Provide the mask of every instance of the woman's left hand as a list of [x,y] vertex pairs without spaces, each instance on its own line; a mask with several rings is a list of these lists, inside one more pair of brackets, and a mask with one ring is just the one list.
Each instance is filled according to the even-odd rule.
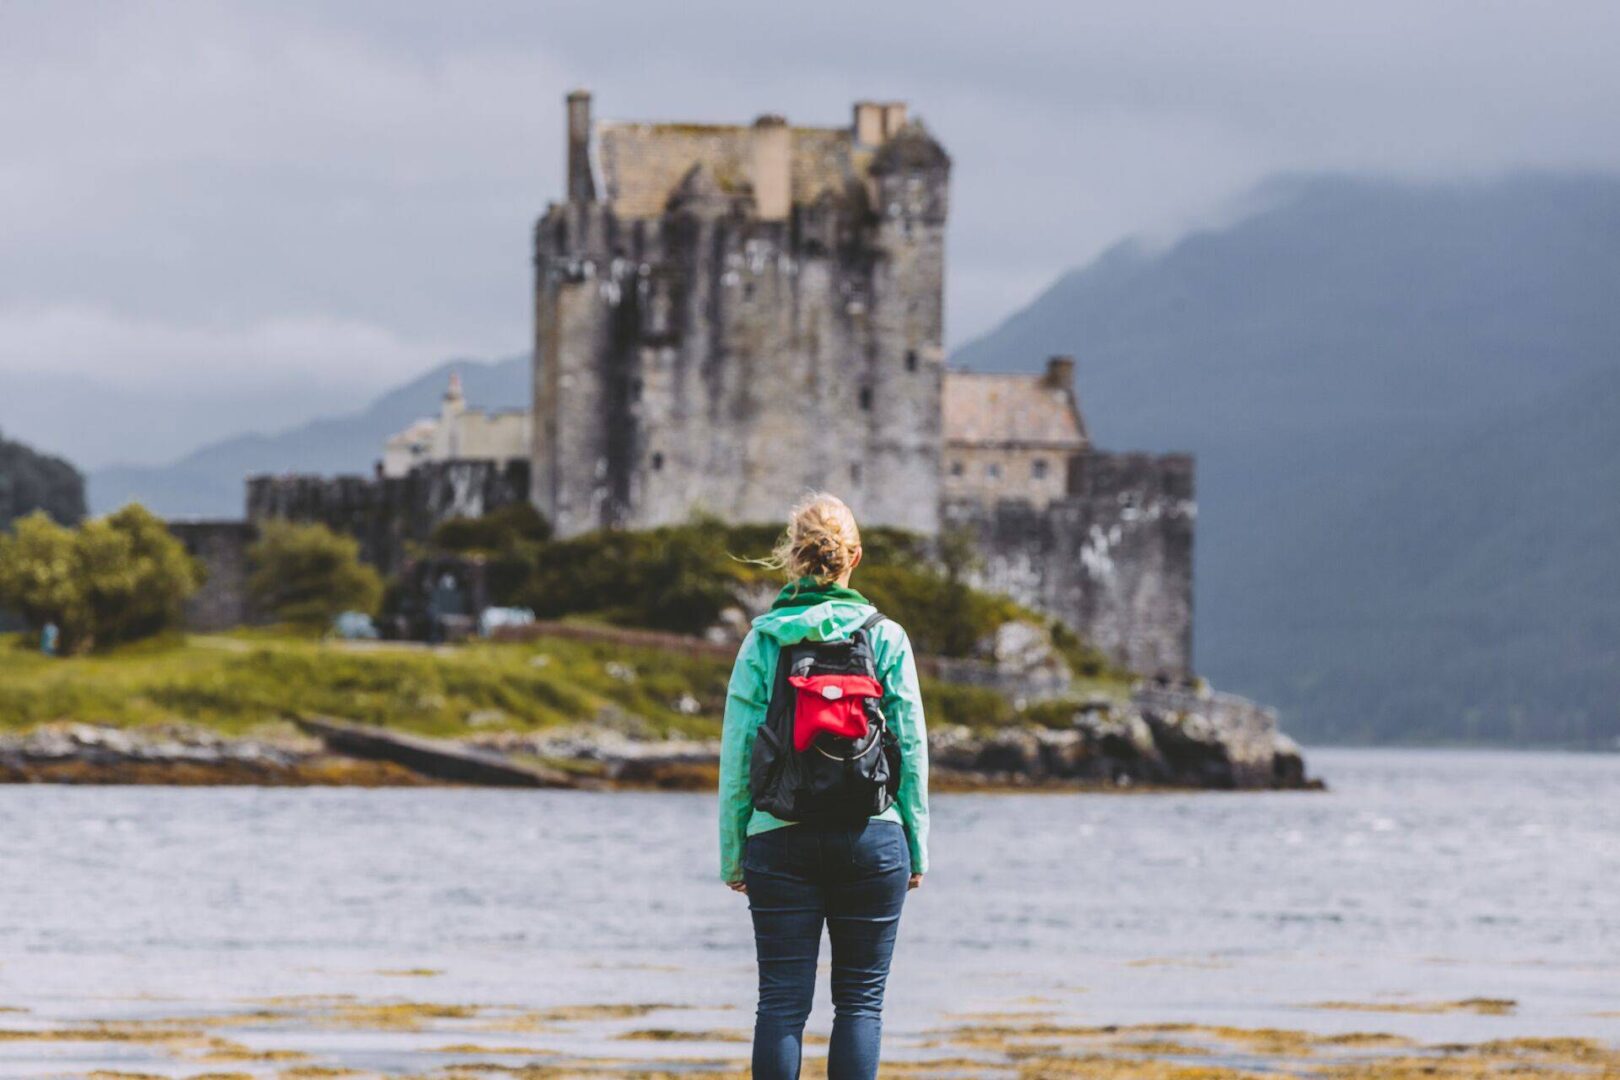
[[726,883],[729,889],[740,894],[747,894],[747,887],[745,881],[740,880]]
[[915,873],[910,875],[908,883],[908,891],[918,889],[923,881],[924,875],[919,873]]

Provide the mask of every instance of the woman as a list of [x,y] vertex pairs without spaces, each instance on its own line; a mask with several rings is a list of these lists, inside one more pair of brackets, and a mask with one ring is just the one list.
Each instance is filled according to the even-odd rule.
[[803,1028],[811,1008],[823,923],[831,936],[834,1021],[828,1057],[829,1080],[867,1080],[877,1075],[883,994],[905,894],[920,885],[927,868],[927,745],[923,711],[912,649],[903,627],[885,619],[867,630],[883,695],[880,708],[900,748],[900,779],[893,806],[858,824],[837,826],[786,822],[753,807],[748,770],[755,736],[766,715],[780,649],[803,641],[842,640],[867,623],[875,610],[849,583],[864,554],[854,516],[839,498],[821,493],[796,506],[775,559],[793,578],[742,642],[730,682],[724,721],[720,771],[721,877],[732,890],[748,895],[754,925],[759,969],[759,998],[753,1048],[753,1076],[765,1080],[799,1076]]

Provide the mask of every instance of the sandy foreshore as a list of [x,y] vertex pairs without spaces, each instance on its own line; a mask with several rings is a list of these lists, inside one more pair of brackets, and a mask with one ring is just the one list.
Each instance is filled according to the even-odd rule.
[[[653,1003],[582,1004],[533,1007],[342,996],[270,998],[207,1011],[51,1024],[22,1009],[0,1010],[0,1062],[9,1067],[30,1062],[51,1075],[109,1080],[183,1076],[199,1080],[302,1080],[319,1077],[411,1077],[464,1080],[606,1076],[714,1080],[746,1077],[749,1031],[740,1023],[718,1024],[704,1011]],[[1118,1025],[1077,1023],[1032,1006],[1011,1012],[962,1014],[894,1047],[882,1070],[887,1077],[1084,1078],[1096,1080],[1259,1080],[1280,1077],[1392,1080],[1543,1075],[1620,1078],[1620,1047],[1598,1039],[1505,1037],[1472,1043],[1433,1043],[1376,1029],[1377,1013],[1472,1011],[1488,1016],[1513,1011],[1512,1001],[1480,999],[1387,1005],[1324,1001],[1312,1008],[1366,1012],[1368,1029],[1333,1033],[1181,1023]],[[825,1037],[808,1036],[806,1076],[825,1076]],[[429,979],[433,971],[398,971],[392,976]]]

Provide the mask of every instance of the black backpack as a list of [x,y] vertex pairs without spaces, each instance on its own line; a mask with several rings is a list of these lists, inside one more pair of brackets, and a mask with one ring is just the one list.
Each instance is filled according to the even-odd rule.
[[[869,630],[886,617],[875,612],[846,640],[817,642],[806,641],[782,647],[766,716],[755,737],[750,766],[750,787],[754,807],[786,821],[839,823],[860,821],[886,810],[894,801],[900,774],[900,748],[879,706],[884,691],[876,669]],[[795,743],[796,730],[802,743],[806,729],[816,732],[806,746]],[[857,732],[864,718],[865,732]]]

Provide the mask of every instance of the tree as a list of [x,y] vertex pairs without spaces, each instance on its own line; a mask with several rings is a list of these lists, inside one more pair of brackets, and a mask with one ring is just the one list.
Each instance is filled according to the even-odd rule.
[[201,584],[202,570],[160,520],[139,505],[130,505],[111,515],[70,528],[56,524],[41,510],[19,520],[12,536],[0,536],[0,605],[17,611],[35,628],[57,624],[64,653],[79,653],[157,634],[179,624],[185,599]]
[[263,609],[288,622],[313,627],[325,626],[342,611],[375,612],[382,598],[383,583],[375,569],[360,562],[357,540],[335,533],[324,525],[271,522],[263,526],[260,539],[248,551],[253,570],[247,586],[253,599]]

